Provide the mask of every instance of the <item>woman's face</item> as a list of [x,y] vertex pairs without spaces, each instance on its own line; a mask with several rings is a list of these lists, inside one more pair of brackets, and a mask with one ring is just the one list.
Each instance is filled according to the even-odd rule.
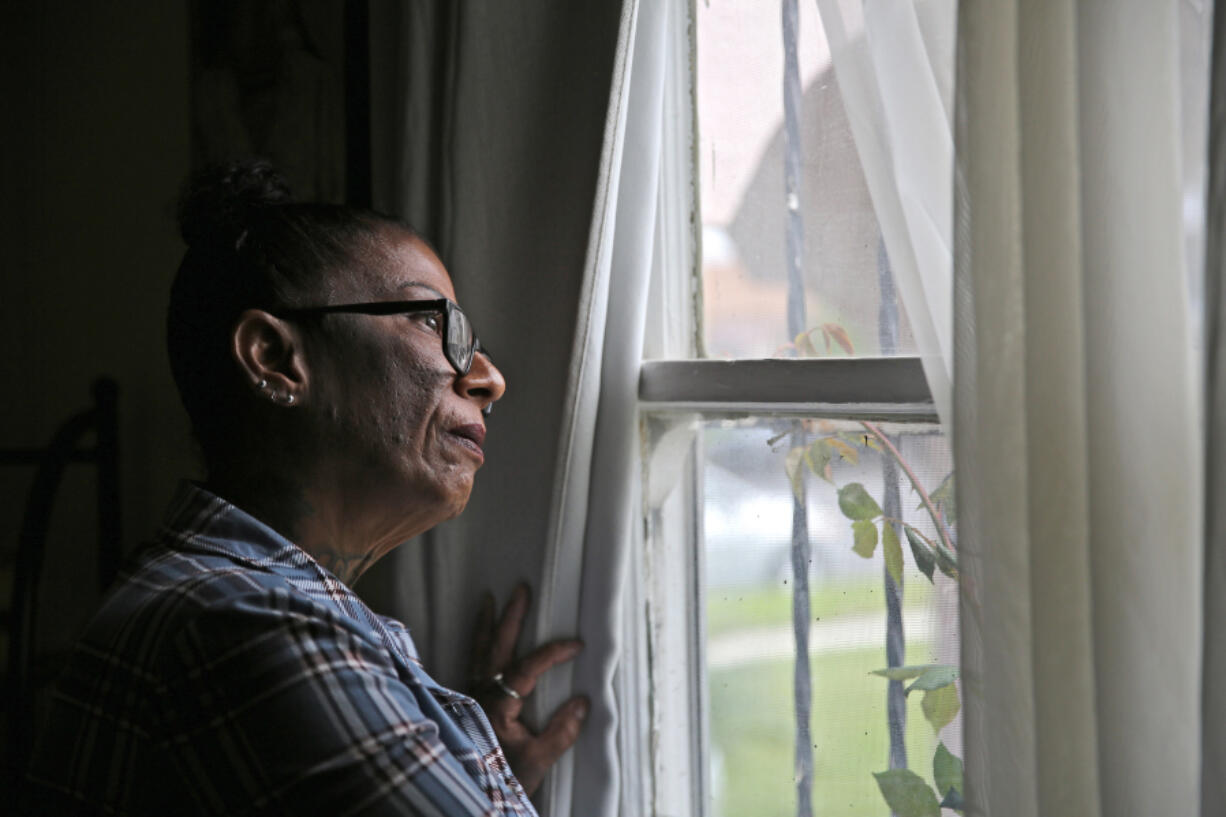
[[[392,516],[422,518],[413,525],[421,530],[457,515],[467,503],[476,470],[482,465],[485,427],[481,409],[502,397],[506,385],[499,370],[482,354],[475,355],[469,372],[461,377],[444,356],[441,320],[431,313],[380,316],[345,314],[327,316],[317,339],[307,347],[312,370],[310,401],[326,459],[331,460],[339,494],[387,504]],[[338,285],[330,300],[334,303],[455,298],[452,282],[441,262],[423,241],[393,228],[386,228],[375,248],[355,265],[357,272],[347,283]]]

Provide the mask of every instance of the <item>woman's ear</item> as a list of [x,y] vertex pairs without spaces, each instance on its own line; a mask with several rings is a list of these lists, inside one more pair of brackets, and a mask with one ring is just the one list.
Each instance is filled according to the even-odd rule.
[[293,325],[263,310],[249,309],[241,314],[231,333],[231,353],[253,389],[273,402],[291,405],[301,402],[308,384],[308,368],[300,336]]

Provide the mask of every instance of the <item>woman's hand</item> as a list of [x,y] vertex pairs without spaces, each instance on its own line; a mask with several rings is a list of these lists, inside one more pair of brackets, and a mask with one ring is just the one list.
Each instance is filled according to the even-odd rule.
[[530,593],[527,585],[521,583],[515,587],[500,619],[495,622],[496,610],[493,595],[488,593],[482,601],[475,632],[470,673],[474,686],[473,696],[486,712],[514,774],[530,795],[538,788],[547,770],[577,739],[589,705],[586,696],[574,696],[557,709],[540,735],[536,734],[520,719],[525,697],[533,691],[539,677],[552,666],[573,659],[584,646],[577,640],[557,640],[539,647],[518,660],[514,660],[514,650],[529,603]]

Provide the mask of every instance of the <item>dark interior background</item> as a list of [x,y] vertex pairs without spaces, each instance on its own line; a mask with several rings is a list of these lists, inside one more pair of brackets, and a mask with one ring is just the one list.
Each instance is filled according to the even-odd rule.
[[[382,561],[356,588],[375,608],[408,622],[427,663],[443,683],[462,684],[476,601],[486,588],[504,598],[515,581],[539,576],[550,516],[553,477],[622,4],[532,0],[512,4],[456,3],[451,0],[295,0],[299,26],[313,37],[311,60],[340,75],[337,116],[343,118],[343,197],[403,214],[433,240],[510,386],[491,421],[486,464],[466,513]],[[198,42],[216,34],[193,18],[195,10],[239,7],[239,0],[97,4],[49,0],[8,7],[0,31],[4,116],[0,149],[4,286],[0,307],[4,351],[0,382],[0,448],[46,445],[59,424],[91,401],[90,384],[104,374],[119,384],[119,447],[124,553],[152,535],[180,478],[200,475],[190,435],[166,362],[164,316],[167,293],[183,250],[173,215],[177,190],[201,155],[193,96],[203,66]],[[93,468],[73,466],[58,494],[46,556],[35,645],[42,654],[65,650],[100,599],[94,574],[96,534]],[[32,468],[0,467],[0,610],[8,608],[13,556]]]
[[[133,3],[99,4],[51,0],[7,6],[3,26],[3,126],[0,243],[4,251],[0,322],[4,348],[0,408],[0,446],[45,445],[61,420],[90,402],[89,384],[102,373],[119,380],[121,491],[126,549],[153,530],[179,477],[196,469],[186,421],[171,381],[164,346],[164,311],[169,285],[182,252],[173,217],[175,193],[190,167],[188,13],[186,3]],[[95,527],[92,468],[71,467],[58,499],[50,536],[39,638],[42,647],[68,643],[98,601],[93,578]],[[0,545],[6,557],[13,547],[32,470],[25,467],[0,468]],[[9,594],[11,564],[5,557],[0,592]]]

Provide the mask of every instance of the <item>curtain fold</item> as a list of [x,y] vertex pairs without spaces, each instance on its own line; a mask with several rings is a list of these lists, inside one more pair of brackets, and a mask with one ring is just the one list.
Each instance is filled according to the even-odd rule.
[[655,234],[659,187],[667,16],[665,4],[625,1],[606,125],[605,140],[578,315],[542,580],[538,641],[578,631],[587,645],[576,663],[543,679],[534,705],[542,716],[578,690],[591,695],[593,705],[581,739],[549,776],[543,801],[551,814],[617,816],[621,803],[618,745],[619,706],[641,706],[641,701],[618,701],[614,679],[622,648],[621,594],[632,530],[633,493],[638,466],[637,387]]
[[1204,664],[1202,678],[1203,728],[1201,768],[1202,794],[1201,817],[1226,813],[1226,727],[1226,685],[1221,682],[1226,676],[1226,503],[1217,501],[1226,489],[1226,332],[1226,288],[1222,282],[1226,271],[1226,13],[1215,15],[1213,29],[1211,95],[1209,109],[1208,178],[1206,194],[1205,298],[1207,459],[1206,470],[1206,535],[1204,596],[1205,600]]
[[1199,807],[1203,466],[1201,393],[1184,263],[1179,136],[1177,7],[1173,4],[962,0],[959,13],[954,322],[955,447],[961,528],[963,678],[968,814],[1041,815],[1195,814]]

